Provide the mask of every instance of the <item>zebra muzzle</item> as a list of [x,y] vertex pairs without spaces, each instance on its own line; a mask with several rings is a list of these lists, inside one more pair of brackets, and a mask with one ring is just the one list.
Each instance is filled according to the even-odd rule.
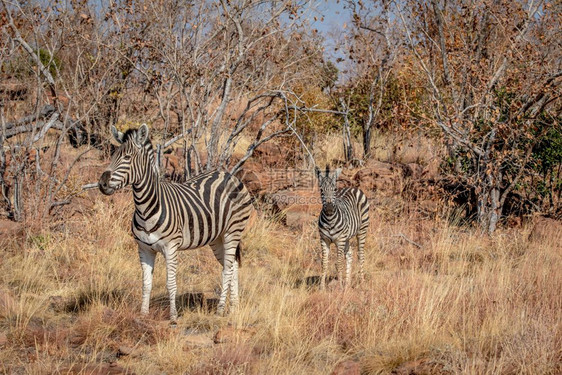
[[98,185],[101,192],[106,195],[111,195],[115,192],[114,188],[110,186],[111,172],[109,171],[105,171],[101,176]]

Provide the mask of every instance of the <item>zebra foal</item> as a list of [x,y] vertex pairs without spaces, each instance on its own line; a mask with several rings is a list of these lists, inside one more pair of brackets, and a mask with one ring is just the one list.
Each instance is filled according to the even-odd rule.
[[352,252],[349,241],[355,236],[357,238],[358,246],[359,276],[363,280],[364,254],[364,248],[369,221],[369,203],[364,193],[359,188],[336,188],[337,180],[341,172],[341,168],[331,172],[328,166],[324,172],[315,167],[315,171],[318,181],[323,206],[319,218],[318,224],[322,250],[322,272],[320,287],[324,290],[328,266],[330,244],[335,243],[337,247],[337,259],[338,279],[342,280],[341,274],[342,270],[342,259],[345,255],[346,265],[345,286],[349,285],[351,277]]
[[148,314],[152,286],[152,277],[156,254],[160,253],[165,257],[167,276],[166,284],[169,295],[171,322],[177,321],[176,297],[177,289],[176,281],[177,251],[198,248],[208,244],[212,249],[216,258],[223,265],[221,292],[217,312],[223,315],[229,290],[231,305],[235,307],[238,303],[238,269],[240,261],[240,239],[252,209],[251,198],[243,184],[235,177],[226,173],[214,171],[199,175],[182,184],[160,180],[147,125],[143,124],[137,130],[133,129],[121,134],[113,125],[111,129],[115,139],[120,145],[113,153],[110,164],[100,177],[99,188],[103,194],[109,195],[128,185],[132,185],[135,209],[132,221],[132,233],[138,244],[138,249],[143,275],[141,314]]

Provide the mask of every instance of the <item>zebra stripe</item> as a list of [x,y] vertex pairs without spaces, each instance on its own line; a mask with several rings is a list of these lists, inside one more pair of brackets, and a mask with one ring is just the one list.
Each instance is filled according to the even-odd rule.
[[240,261],[240,239],[252,210],[251,197],[242,183],[235,177],[225,172],[213,171],[196,176],[182,184],[160,180],[154,157],[153,148],[148,136],[148,127],[144,124],[137,130],[128,130],[125,134],[112,127],[113,136],[121,145],[114,152],[109,166],[100,178],[99,187],[103,194],[110,195],[127,185],[132,185],[135,210],[132,221],[132,233],[138,244],[139,256],[143,273],[143,284],[141,313],[148,314],[153,272],[156,254],[160,252],[165,257],[167,273],[167,286],[170,302],[170,319],[174,322],[177,318],[176,299],[177,287],[176,283],[177,251],[198,248],[209,244],[216,258],[223,267],[221,294],[217,310],[220,315],[224,313],[228,291],[230,290],[230,301],[232,308],[238,305],[238,269]]
[[349,245],[350,240],[355,236],[357,238],[358,248],[359,276],[362,281],[364,272],[364,248],[369,222],[369,204],[366,196],[359,188],[336,188],[337,179],[341,172],[341,168],[330,173],[329,166],[323,173],[317,168],[315,169],[319,185],[323,207],[319,217],[318,224],[322,249],[322,265],[321,288],[325,288],[325,282],[328,266],[329,251],[331,243],[335,243],[337,247],[337,263],[338,279],[342,280],[343,258],[345,255],[346,265],[345,285],[349,285],[351,276],[352,252]]

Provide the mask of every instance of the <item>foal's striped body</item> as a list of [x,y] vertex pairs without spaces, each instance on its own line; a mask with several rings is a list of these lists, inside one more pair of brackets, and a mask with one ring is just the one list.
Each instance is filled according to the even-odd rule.
[[325,288],[325,281],[327,272],[330,247],[332,243],[336,244],[338,253],[337,260],[339,277],[341,281],[342,259],[345,255],[346,263],[346,285],[350,284],[352,257],[352,251],[348,243],[353,237],[357,237],[358,247],[359,275],[362,279],[364,270],[364,248],[369,222],[369,205],[368,200],[364,193],[358,188],[350,188],[336,189],[336,182],[341,170],[339,169],[331,173],[328,168],[324,173],[316,169],[323,204],[318,223],[322,249],[322,267],[321,288]]

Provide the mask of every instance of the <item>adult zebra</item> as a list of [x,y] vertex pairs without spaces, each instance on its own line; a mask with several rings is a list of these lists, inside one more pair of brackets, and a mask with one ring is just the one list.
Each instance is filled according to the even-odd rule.
[[345,282],[346,286],[350,284],[351,273],[352,253],[348,242],[356,235],[358,246],[359,274],[361,279],[363,278],[364,256],[364,247],[369,221],[369,203],[364,193],[359,188],[336,188],[337,180],[341,172],[340,168],[330,173],[329,165],[324,173],[317,168],[315,170],[319,185],[323,207],[319,217],[318,223],[322,249],[322,265],[321,288],[325,288],[325,283],[328,265],[328,260],[331,242],[337,245],[337,266],[339,278],[341,281],[342,259],[345,254],[346,266],[346,275]]
[[143,124],[136,130],[132,129],[122,133],[112,126],[113,136],[120,145],[113,153],[110,164],[99,180],[99,187],[102,193],[110,195],[127,185],[132,185],[135,209],[132,221],[132,231],[137,243],[143,274],[142,302],[141,313],[148,314],[153,270],[156,255],[159,251],[165,257],[167,272],[167,287],[170,303],[170,321],[175,322],[177,318],[176,301],[176,280],[177,254],[179,250],[194,249],[210,244],[216,258],[223,265],[221,293],[217,310],[220,315],[224,313],[228,291],[230,290],[230,300],[232,307],[238,305],[238,269],[240,262],[240,239],[252,209],[251,198],[243,184],[235,177],[226,173],[214,171],[199,175],[182,184],[160,180],[154,158],[154,154],[147,125]]

